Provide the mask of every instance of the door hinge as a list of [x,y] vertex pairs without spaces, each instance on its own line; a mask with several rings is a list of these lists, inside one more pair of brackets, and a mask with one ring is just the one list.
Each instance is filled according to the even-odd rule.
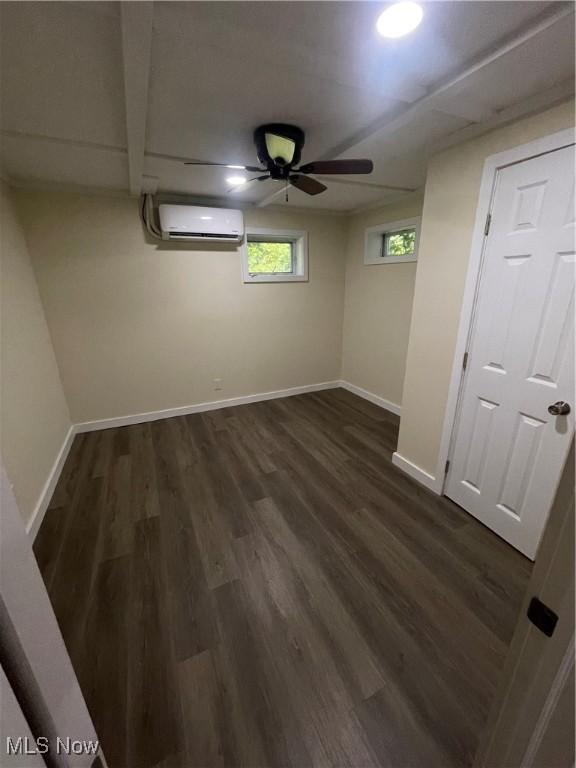
[[491,213],[488,213],[487,216],[485,224],[484,234],[486,237],[489,233],[492,218]]
[[447,460],[445,466],[445,474],[447,474],[449,470],[450,464],[450,460]]
[[463,356],[463,358],[462,369],[465,371],[467,367],[468,359],[468,352],[465,352]]

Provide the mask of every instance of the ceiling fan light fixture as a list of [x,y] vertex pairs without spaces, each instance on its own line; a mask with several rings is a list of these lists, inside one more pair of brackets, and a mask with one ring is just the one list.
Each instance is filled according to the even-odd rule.
[[423,17],[423,9],[419,4],[410,0],[403,0],[400,2],[395,3],[384,10],[379,17],[376,24],[378,33],[382,36],[388,38],[398,38],[408,34],[418,27]]
[[226,182],[231,186],[238,186],[243,185],[247,181],[246,177],[240,176],[231,176],[226,178]]
[[254,133],[254,140],[259,160],[276,179],[286,179],[291,168],[299,162],[302,148],[304,144],[304,133],[299,127],[281,123],[272,123],[258,127]]
[[267,152],[271,159],[280,164],[287,165],[293,161],[296,146],[294,140],[286,137],[271,133],[265,133],[265,139]]

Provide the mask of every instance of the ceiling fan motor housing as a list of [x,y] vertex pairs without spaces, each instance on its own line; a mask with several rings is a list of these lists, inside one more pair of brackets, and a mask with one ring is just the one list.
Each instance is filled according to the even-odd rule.
[[272,178],[277,179],[287,179],[293,167],[300,161],[301,153],[305,138],[302,130],[295,126],[279,123],[273,123],[258,127],[253,134],[259,161],[268,169]]

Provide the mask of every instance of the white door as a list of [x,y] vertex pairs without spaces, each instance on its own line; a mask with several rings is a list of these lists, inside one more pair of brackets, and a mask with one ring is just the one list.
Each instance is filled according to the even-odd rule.
[[[574,147],[570,146],[498,170],[491,212],[491,225],[485,244],[484,257],[446,489],[446,494],[528,557],[534,558],[570,444],[574,426]],[[551,415],[548,407],[565,400],[571,409],[568,415]]]

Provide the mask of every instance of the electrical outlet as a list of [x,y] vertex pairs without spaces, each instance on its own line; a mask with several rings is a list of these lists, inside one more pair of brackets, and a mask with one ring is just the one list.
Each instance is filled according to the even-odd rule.
[[223,385],[222,380],[221,378],[214,378],[213,381],[213,390],[216,391],[220,391],[223,389]]

